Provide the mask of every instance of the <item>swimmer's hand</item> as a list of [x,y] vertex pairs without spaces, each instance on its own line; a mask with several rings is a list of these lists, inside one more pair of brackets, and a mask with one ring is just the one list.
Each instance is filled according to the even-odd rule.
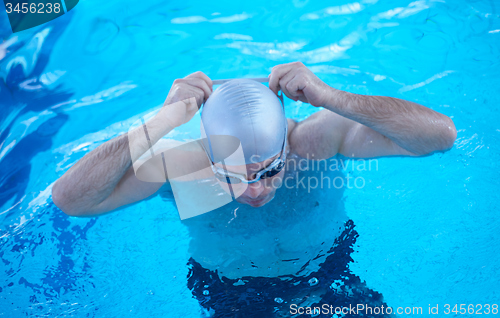
[[321,80],[313,73],[301,62],[295,62],[291,63],[274,66],[269,77],[269,88],[277,95],[280,89],[287,97],[295,101],[299,100],[303,102],[311,104],[312,106],[319,107],[324,106],[333,89]]
[[212,82],[210,78],[202,72],[198,71],[183,78],[174,80],[173,84],[165,101],[161,113],[169,113],[164,117],[173,128],[179,126],[191,120],[201,106],[208,98],[212,92]]

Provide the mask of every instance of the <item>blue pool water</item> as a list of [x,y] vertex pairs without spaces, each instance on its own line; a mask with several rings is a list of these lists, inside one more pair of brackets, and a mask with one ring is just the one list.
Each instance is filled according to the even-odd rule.
[[[419,158],[379,158],[377,169],[362,172],[350,165],[342,173],[363,177],[367,184],[362,188],[344,189],[341,198],[327,191],[317,194],[321,203],[342,204],[346,218],[352,220],[358,235],[348,269],[371,289],[383,295],[385,303],[393,307],[424,307],[424,317],[429,304],[500,304],[499,191],[499,108],[500,4],[497,0],[339,1],[324,2],[307,0],[242,2],[130,1],[104,1],[86,0],[64,16],[39,27],[12,34],[5,12],[0,13],[0,149],[0,317],[200,317],[200,306],[187,286],[190,234],[185,224],[180,222],[172,201],[156,197],[113,214],[85,219],[68,217],[52,204],[51,188],[55,180],[78,160],[105,141],[124,133],[137,118],[162,104],[174,79],[201,70],[212,78],[266,77],[274,65],[300,60],[330,86],[354,93],[391,96],[414,101],[452,117],[459,133],[452,151]],[[285,100],[287,116],[300,121],[317,110],[307,104]],[[308,214],[310,237],[316,235],[317,222]],[[290,239],[302,244],[299,234]]]

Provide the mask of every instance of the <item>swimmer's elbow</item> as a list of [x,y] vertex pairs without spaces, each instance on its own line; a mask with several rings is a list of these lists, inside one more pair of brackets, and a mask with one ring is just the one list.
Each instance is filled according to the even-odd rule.
[[443,116],[443,119],[435,122],[435,126],[429,131],[433,131],[432,134],[426,136],[425,141],[418,143],[422,146],[418,149],[407,150],[411,152],[411,155],[418,156],[424,156],[439,152],[445,152],[451,149],[453,146],[457,137],[457,133],[456,128],[452,120],[448,116]]
[[57,180],[52,188],[52,200],[57,207],[62,211],[69,216],[76,216],[74,217],[84,216],[84,214],[80,211],[72,204],[68,194],[66,190],[66,187],[62,184],[60,180]]
[[451,118],[447,117],[444,121],[444,126],[442,130],[442,140],[441,142],[439,151],[445,151],[450,150],[453,146],[457,137],[457,133],[456,128]]

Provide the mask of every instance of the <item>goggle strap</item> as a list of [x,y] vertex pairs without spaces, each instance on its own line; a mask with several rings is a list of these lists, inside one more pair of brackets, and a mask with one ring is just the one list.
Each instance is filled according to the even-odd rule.
[[226,167],[224,160],[221,160],[221,161],[225,175],[226,179],[226,182],[229,188],[232,200],[235,200],[235,198],[233,190],[229,178]]

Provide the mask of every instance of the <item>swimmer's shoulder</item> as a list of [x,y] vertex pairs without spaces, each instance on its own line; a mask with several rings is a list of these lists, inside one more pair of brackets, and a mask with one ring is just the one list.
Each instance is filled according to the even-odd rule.
[[298,122],[290,118],[287,118],[288,128],[287,137],[288,139],[294,129],[298,123]]
[[145,177],[148,177],[147,173],[152,174],[156,174],[167,175],[167,180],[156,193],[162,196],[165,192],[168,197],[172,195],[171,181],[180,182],[186,182],[210,178],[212,175],[210,167],[211,164],[205,152],[201,147],[199,141],[187,142],[179,142],[172,140],[161,139],[155,146],[155,154],[152,159],[151,156],[139,159],[137,164],[139,174],[143,168]]

